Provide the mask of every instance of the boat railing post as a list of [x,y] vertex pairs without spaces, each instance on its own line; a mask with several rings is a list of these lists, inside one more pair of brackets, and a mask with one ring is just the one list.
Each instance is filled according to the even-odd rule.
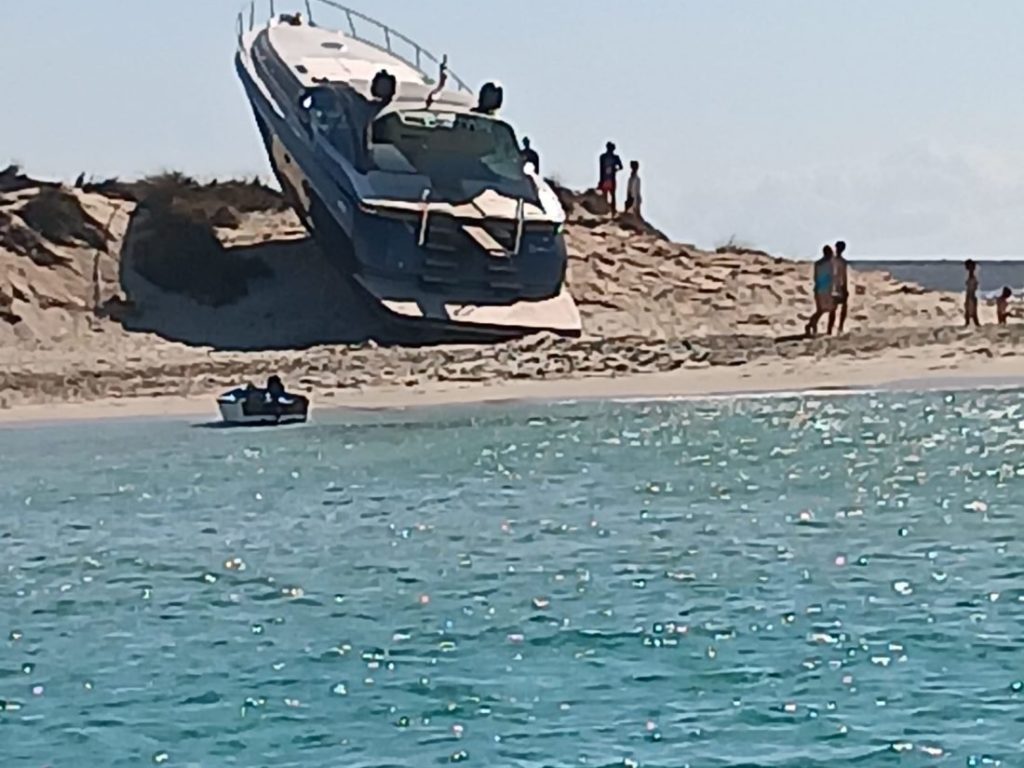
[[514,254],[519,256],[524,226],[524,198],[519,198],[517,202],[516,215],[516,234],[514,248]]
[[[375,19],[334,0],[319,0],[320,5],[329,6],[344,14],[348,22],[349,36],[380,50],[384,50],[399,58],[410,66],[418,68],[421,73],[425,74],[423,67],[437,61],[436,57],[407,36]],[[377,29],[383,34],[383,43],[376,34],[365,36],[360,35],[356,28],[355,18]],[[415,51],[415,55],[396,52],[395,47],[396,38]],[[473,92],[461,78],[453,76],[455,83],[459,89],[468,93]],[[311,0],[305,0],[308,14],[312,20]]]
[[425,244],[427,235],[429,211],[429,204],[428,200],[430,195],[430,189],[424,189],[421,197],[422,207],[422,211],[420,227],[418,239],[418,244],[421,248]]
[[276,15],[275,8],[275,4],[274,0],[270,0],[270,11],[271,19],[273,19]]
[[252,31],[254,27],[255,23],[255,0],[251,0],[250,6],[249,23],[249,30]]

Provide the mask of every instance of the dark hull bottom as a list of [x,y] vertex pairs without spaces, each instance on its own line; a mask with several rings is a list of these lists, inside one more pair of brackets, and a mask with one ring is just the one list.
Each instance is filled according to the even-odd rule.
[[[275,140],[258,112],[254,110],[272,168],[285,196],[329,263],[342,274],[380,329],[378,341],[399,344],[430,344],[448,342],[466,342],[499,341],[545,331],[567,336],[580,336],[581,328],[578,312],[570,295],[563,288],[559,295],[541,301],[511,298],[501,303],[486,302],[476,305],[463,301],[457,301],[414,285],[389,283],[366,274],[362,269],[351,241],[331,214],[331,206],[317,195],[314,186],[308,183],[303,172],[285,152],[275,151]],[[280,154],[289,162],[283,168]]]

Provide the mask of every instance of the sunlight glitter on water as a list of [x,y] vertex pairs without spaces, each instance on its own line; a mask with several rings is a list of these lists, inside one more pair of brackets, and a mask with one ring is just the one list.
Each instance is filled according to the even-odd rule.
[[173,423],[51,427],[0,432],[0,547],[0,756],[5,764],[72,764],[87,749],[92,764],[383,766],[462,762],[470,765],[823,766],[858,761],[877,766],[913,759],[970,765],[1010,765],[1024,750],[1019,724],[1024,650],[1024,551],[1017,536],[1024,513],[1023,396],[1012,391],[954,395],[878,393],[856,396],[471,408],[371,417],[280,432],[207,431]]

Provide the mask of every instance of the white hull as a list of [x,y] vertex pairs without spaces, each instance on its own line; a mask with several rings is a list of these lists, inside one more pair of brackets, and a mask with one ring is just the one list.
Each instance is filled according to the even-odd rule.
[[219,402],[218,406],[223,421],[230,424],[249,425],[281,425],[306,422],[307,414],[283,414],[279,416],[266,414],[256,415],[248,415],[243,412],[243,402]]

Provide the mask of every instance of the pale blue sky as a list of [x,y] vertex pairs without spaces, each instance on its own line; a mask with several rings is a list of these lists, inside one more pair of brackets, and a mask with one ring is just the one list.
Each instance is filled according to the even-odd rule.
[[[475,85],[494,77],[506,86],[506,115],[540,150],[545,171],[576,187],[595,183],[596,156],[608,138],[617,141],[624,160],[641,160],[648,215],[677,239],[713,246],[735,235],[737,239],[796,256],[811,256],[825,240],[845,237],[854,255],[1000,255],[1024,252],[1024,44],[1024,0],[981,0],[521,0],[517,3],[458,0],[347,0],[440,53],[448,53],[453,70]],[[1,17],[0,160],[17,160],[36,175],[72,178],[79,172],[130,175],[178,168],[201,176],[270,173],[233,68],[235,0],[5,0]],[[278,0],[278,9],[302,6],[297,0]]]

